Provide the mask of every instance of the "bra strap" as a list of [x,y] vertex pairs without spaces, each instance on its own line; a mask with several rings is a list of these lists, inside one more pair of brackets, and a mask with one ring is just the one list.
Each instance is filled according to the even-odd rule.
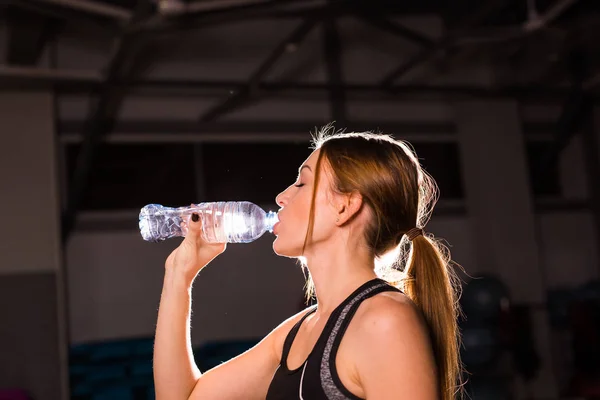
[[292,345],[301,325],[305,319],[316,311],[317,307],[313,305],[312,309],[305,313],[305,314],[292,328],[286,337],[284,342],[281,360],[281,365],[287,365],[287,358]]

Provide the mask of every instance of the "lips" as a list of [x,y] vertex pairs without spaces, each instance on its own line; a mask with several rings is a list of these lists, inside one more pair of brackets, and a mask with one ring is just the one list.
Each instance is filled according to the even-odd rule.
[[278,221],[273,227],[273,234],[276,235],[278,234],[279,226],[280,225],[282,221],[281,217],[281,213],[280,210],[277,214],[277,221]]

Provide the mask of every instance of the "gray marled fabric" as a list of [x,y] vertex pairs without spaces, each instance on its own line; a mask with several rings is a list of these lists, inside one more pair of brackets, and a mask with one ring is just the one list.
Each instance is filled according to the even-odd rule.
[[348,313],[355,304],[374,290],[375,290],[387,285],[382,283],[368,288],[358,294],[344,307],[336,321],[334,328],[328,338],[322,358],[320,371],[321,383],[323,389],[326,395],[329,400],[348,400],[349,398],[343,393],[339,389],[333,380],[330,368],[335,367],[330,365],[331,352],[333,348],[333,345],[340,328]]

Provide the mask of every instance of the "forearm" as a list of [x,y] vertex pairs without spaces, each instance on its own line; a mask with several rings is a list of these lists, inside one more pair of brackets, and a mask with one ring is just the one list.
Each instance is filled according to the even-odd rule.
[[155,339],[154,358],[154,380],[157,400],[167,399],[172,400],[187,399],[192,391],[201,374],[194,361],[192,350],[190,332],[191,308],[191,285],[183,279],[170,271],[166,270],[159,309]]

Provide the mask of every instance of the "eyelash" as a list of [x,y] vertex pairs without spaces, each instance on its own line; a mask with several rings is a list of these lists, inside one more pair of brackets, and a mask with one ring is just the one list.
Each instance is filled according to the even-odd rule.
[[293,185],[296,187],[303,187],[304,185],[302,182],[301,184]]

